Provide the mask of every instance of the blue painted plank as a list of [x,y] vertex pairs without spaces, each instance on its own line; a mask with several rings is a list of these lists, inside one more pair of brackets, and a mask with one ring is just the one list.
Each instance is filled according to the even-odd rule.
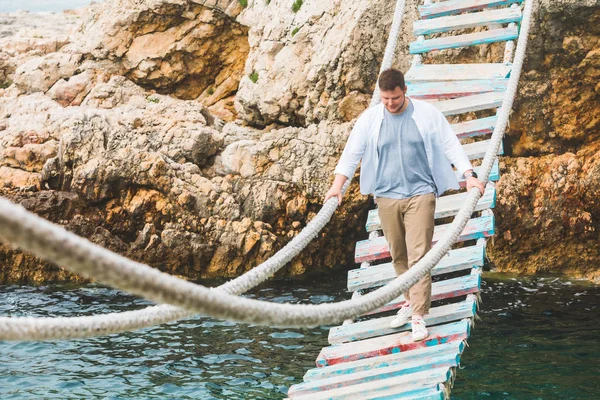
[[[500,180],[500,173],[498,160],[496,159],[493,164],[487,181],[494,182]],[[466,183],[466,180],[463,176],[459,177],[457,172],[456,174],[460,187],[464,187]],[[484,174],[483,169],[479,166],[475,166],[474,170],[481,179]]]
[[413,400],[446,400],[447,398],[446,392],[441,385],[437,385],[434,387],[423,389],[417,389],[413,391],[401,393],[395,393],[395,389],[382,390],[375,392],[374,397],[370,397],[374,394],[368,395],[364,400]]
[[433,346],[454,341],[462,341],[467,339],[470,332],[470,321],[464,320],[448,324],[430,327],[429,330],[429,337],[423,341],[417,342],[413,342],[411,332],[403,332],[390,335],[326,347],[321,350],[316,362],[317,366],[321,367],[368,358],[414,350],[420,348]]
[[[479,292],[481,285],[481,277],[479,271],[474,270],[471,272],[477,272],[470,275],[438,282],[434,282],[432,285],[432,301],[458,297],[467,295]],[[364,315],[372,315],[399,309],[406,301],[403,295],[402,295],[383,306]]]
[[522,17],[521,8],[502,8],[504,9],[491,10],[473,13],[419,20],[413,22],[413,32],[415,36],[424,35],[428,35],[456,30],[492,25],[493,24],[503,24],[520,21]]
[[473,63],[471,64],[423,64],[412,66],[405,75],[406,81],[414,83],[417,82],[434,82],[455,81],[478,80],[488,80],[509,78],[512,68],[512,64],[496,63]]
[[[398,328],[390,328],[390,322],[397,316],[393,315],[391,316],[357,322],[351,324],[332,327],[330,330],[328,339],[330,344],[338,344],[391,334],[397,332],[410,330],[412,326],[408,323]],[[425,320],[428,326],[432,326],[464,319],[465,318],[473,318],[476,312],[477,303],[474,296],[470,295],[463,301],[455,303],[431,308],[429,314],[425,316]]]
[[300,400],[345,400],[370,399],[385,396],[389,396],[393,394],[395,399],[430,399],[431,392],[427,393],[427,390],[439,390],[450,380],[452,376],[450,368],[443,367],[430,370],[431,371],[412,374],[413,380],[407,381],[406,379],[393,377],[369,382],[346,386],[319,392],[307,392],[299,394],[288,393],[289,398]]
[[[465,202],[468,197],[468,193],[464,192],[441,197],[437,199],[434,217],[436,219],[444,218],[456,215]],[[495,207],[496,195],[496,188],[490,183],[486,188],[484,194],[479,200],[474,211],[481,211],[486,209]],[[377,230],[381,230],[381,226],[377,208],[369,211],[366,225],[366,231],[369,232]]]
[[502,79],[486,79],[445,81],[435,82],[406,82],[408,89],[407,94],[411,97],[419,99],[446,99],[490,92],[502,92],[506,91],[507,86],[509,79],[504,78]]
[[476,45],[488,44],[497,42],[513,40],[518,38],[518,26],[509,25],[508,27],[486,31],[453,36],[444,37],[432,39],[416,41],[410,43],[409,50],[409,54],[419,54],[432,51],[456,48],[465,47]]
[[492,133],[496,125],[497,121],[497,116],[492,116],[490,117],[482,118],[474,120],[459,123],[451,125],[452,129],[459,139],[472,137],[479,136]]
[[[395,383],[404,383],[403,388],[406,392],[409,385],[414,385],[412,388],[437,383],[428,380],[434,378],[428,372],[437,369],[439,370],[457,367],[460,357],[456,354],[451,355],[445,355],[431,359],[428,365],[395,365],[326,378],[302,383],[294,385],[289,389],[288,395],[292,397],[316,392],[331,391],[335,389],[389,379],[394,379]],[[417,385],[415,384],[420,374],[425,374],[425,379]]]
[[[485,244],[481,245],[477,245],[451,250],[448,253],[431,271],[432,276],[469,269],[480,267],[484,265]],[[373,288],[384,285],[397,277],[392,262],[362,268],[355,269],[348,272],[348,281],[347,286],[349,291],[353,292],[357,290]]]
[[389,354],[387,355],[363,359],[351,362],[335,364],[335,365],[309,369],[302,379],[306,382],[359,372],[373,369],[395,365],[407,365],[428,364],[432,358],[439,357],[443,355],[461,355],[466,345],[464,341],[456,341],[429,347],[425,347],[406,352]]
[[423,5],[418,7],[422,19],[426,19],[435,17],[439,17],[457,14],[465,12],[481,10],[487,8],[511,5],[515,3],[520,3],[524,0],[448,0],[427,5]]
[[490,92],[486,93],[466,96],[448,100],[437,101],[431,103],[441,112],[446,116],[456,115],[470,112],[496,108],[501,106],[505,96],[505,92]]
[[[473,143],[465,144],[462,146],[469,159],[470,160],[483,159],[491,143],[491,139],[487,139],[485,140],[481,140]],[[502,141],[496,155],[504,155]]]

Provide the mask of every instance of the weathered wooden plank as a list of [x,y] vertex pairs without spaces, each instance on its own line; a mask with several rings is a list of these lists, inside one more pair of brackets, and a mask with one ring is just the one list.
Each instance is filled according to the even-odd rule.
[[443,81],[437,82],[407,82],[408,92],[408,96],[420,99],[447,99],[489,92],[505,92],[509,79],[488,79],[486,80]]
[[[462,277],[450,279],[432,284],[432,301],[434,301],[468,295],[471,294],[476,293],[480,290],[481,278],[479,273],[475,273],[470,275]],[[406,301],[403,295],[402,295],[383,306],[377,309],[367,313],[364,315],[371,315],[394,310],[400,308]]]
[[427,5],[423,5],[418,7],[422,19],[426,19],[451,15],[472,11],[483,10],[481,9],[510,5],[516,3],[520,3],[524,0],[448,0]]
[[409,46],[409,54],[419,54],[432,51],[456,48],[493,43],[497,42],[513,40],[518,38],[518,29],[516,25],[510,25],[504,28],[466,34],[411,42]]
[[475,13],[471,13],[459,15],[440,17],[432,19],[424,19],[413,22],[413,31],[415,36],[424,35],[428,35],[455,30],[485,26],[492,24],[503,24],[513,22],[520,22],[522,15],[520,8],[502,8],[504,9],[490,10]]
[[401,393],[396,393],[397,390],[393,388],[381,389],[365,396],[364,400],[447,400],[448,397],[446,392],[442,385],[439,384],[434,387],[423,389],[417,389],[413,391]]
[[[499,164],[497,158],[493,164],[487,181],[493,182],[499,180],[500,178]],[[457,171],[457,178],[461,187],[464,187],[466,183],[466,179],[461,175],[459,176]],[[478,174],[479,177],[483,177],[484,173],[480,165],[476,167],[474,167],[474,171]]]
[[512,68],[512,64],[494,63],[475,63],[471,64],[424,64],[412,66],[405,75],[406,82],[431,82],[450,81],[481,80],[489,80],[509,78]]
[[470,121],[463,122],[451,125],[452,129],[459,139],[483,135],[492,133],[494,129],[497,122],[497,116],[492,116],[490,117],[482,118]]
[[288,393],[289,398],[300,400],[323,400],[327,399],[344,400],[367,399],[373,399],[394,394],[394,399],[427,399],[432,398],[430,393],[426,395],[428,389],[440,389],[444,383],[451,379],[451,369],[447,367],[442,367],[411,375],[412,380],[405,378],[392,377],[388,379],[384,379],[353,385],[346,386],[319,392],[295,393]]
[[[456,354],[451,355],[445,355],[432,359],[428,365],[394,365],[332,377],[302,383],[291,386],[289,390],[288,395],[292,397],[305,394],[325,391],[382,380],[394,378],[394,380],[404,382],[403,389],[406,390],[407,386],[415,382],[415,376],[432,369],[447,368],[457,367],[460,357]],[[437,383],[435,382],[423,382],[426,384]],[[423,386],[422,382],[419,386]]]
[[[432,276],[469,269],[480,267],[484,265],[485,244],[479,244],[459,249],[451,250],[448,253],[431,271]],[[348,274],[348,290],[352,292],[363,289],[373,288],[384,285],[397,277],[392,262],[382,264],[350,270]]]
[[[393,315],[391,316],[357,322],[351,324],[333,327],[329,331],[329,344],[336,344],[360,340],[380,336],[387,335],[395,332],[404,331],[411,329],[410,322],[399,328],[390,328],[390,322],[397,316]],[[475,297],[471,295],[465,300],[461,302],[435,307],[431,308],[429,314],[425,316],[427,326],[431,326],[474,317],[477,305]]]
[[[441,197],[437,199],[434,215],[435,219],[445,218],[451,216],[456,215],[468,197],[468,193],[465,192]],[[476,205],[475,211],[480,211],[486,209],[495,207],[496,191],[492,184],[486,186],[485,192]],[[369,210],[366,226],[367,233],[368,232],[381,229],[380,221],[377,209]]]
[[[491,142],[491,139],[487,139],[476,142],[462,145],[464,150],[470,160],[481,159],[484,157]],[[502,142],[496,154],[500,155],[504,154],[503,149]]]
[[448,100],[444,100],[432,103],[439,111],[446,116],[456,115],[470,112],[496,108],[501,106],[506,92],[491,92],[457,98]]
[[[357,242],[355,248],[355,262],[360,263],[366,261],[371,261],[390,257],[389,246],[384,236],[370,239]],[[494,219],[492,214],[470,219],[457,240],[457,242],[492,236],[494,233]],[[452,224],[434,226],[433,243],[435,243],[446,235]]]
[[423,341],[417,342],[413,342],[411,332],[403,332],[395,334],[348,343],[325,347],[321,351],[316,361],[317,367],[321,367],[346,362],[395,353],[409,351],[420,348],[433,346],[449,342],[467,340],[470,330],[470,321],[464,320],[448,324],[429,327],[429,337]]
[[445,355],[461,355],[466,345],[463,341],[455,341],[434,346],[421,348],[406,352],[398,353],[394,353],[382,356],[368,358],[355,361],[317,368],[309,369],[302,378],[306,382],[363,371],[394,365],[418,365],[420,364],[425,365],[429,363],[431,359]]

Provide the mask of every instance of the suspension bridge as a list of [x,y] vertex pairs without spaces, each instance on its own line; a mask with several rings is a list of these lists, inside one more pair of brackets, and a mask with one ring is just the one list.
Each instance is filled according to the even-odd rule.
[[[42,219],[5,199],[0,198],[0,239],[87,277],[149,299],[159,304],[142,310],[85,317],[37,318],[27,317],[0,317],[0,340],[63,340],[110,334],[143,328],[199,314],[235,321],[284,327],[340,324],[330,329],[329,346],[322,349],[316,360],[316,368],[307,371],[301,383],[290,387],[288,397],[295,399],[447,399],[476,314],[487,236],[494,235],[495,181],[499,179],[498,154],[502,154],[502,139],[515,96],[525,54],[534,0],[445,0],[434,3],[425,0],[418,10],[421,18],[412,25],[417,40],[409,45],[414,62],[406,75],[409,96],[430,101],[446,116],[461,117],[452,127],[458,138],[471,138],[463,147],[471,160],[481,160],[476,172],[487,185],[483,195],[476,189],[439,198],[435,212],[436,221],[454,217],[452,222],[435,226],[433,249],[406,273],[396,278],[386,239],[380,235],[380,224],[375,210],[370,212],[366,226],[369,239],[356,243],[355,260],[361,267],[348,273],[348,291],[353,292],[352,299],[337,303],[317,305],[278,304],[244,298],[239,295],[268,279],[304,248],[328,222],[337,207],[337,199],[330,199],[304,230],[271,258],[247,273],[217,288],[209,288],[191,283],[119,256]],[[410,324],[391,329],[389,312],[401,307],[405,300],[401,294],[427,274],[435,277],[431,297],[436,303],[426,318],[430,336],[422,342],[413,342],[409,332]],[[491,44],[506,43],[502,59],[492,63],[450,64],[429,64],[424,55],[433,51]],[[404,12],[405,0],[398,0],[381,70],[391,67]],[[378,104],[379,94],[376,88],[371,105]]]

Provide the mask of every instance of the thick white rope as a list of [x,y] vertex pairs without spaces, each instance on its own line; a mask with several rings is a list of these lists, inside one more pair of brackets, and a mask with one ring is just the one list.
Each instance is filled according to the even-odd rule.
[[[405,0],[397,0],[395,8],[393,20],[389,35],[380,70],[380,74],[385,70],[392,67],[393,57],[397,46],[397,42],[400,35],[400,30],[403,18],[405,6]],[[380,95],[380,89],[377,81],[370,105],[371,107],[376,105],[381,102]]]
[[[4,338],[16,340],[41,340],[81,338],[135,330],[174,321],[194,315],[195,312],[169,305],[158,305],[140,310],[83,317],[29,318],[0,318],[0,339]],[[239,277],[222,285],[218,289],[231,294],[241,294],[263,282],[272,276],[308,245],[308,244],[329,221],[337,208],[337,201],[329,201],[300,233],[283,248],[265,262]],[[396,47],[405,7],[405,0],[398,0],[395,7],[394,17],[381,67],[382,71],[392,66],[394,52]],[[373,95],[371,104],[375,105],[380,101],[378,88]],[[350,178],[343,186],[342,193],[346,192],[351,182]],[[13,331],[8,332],[12,327],[15,323]]]
[[[230,320],[286,327],[323,325],[340,322],[345,319],[357,317],[390,301],[409,288],[427,274],[448,251],[462,231],[481,195],[477,189],[472,189],[467,202],[458,213],[451,226],[451,233],[438,242],[429,253],[407,272],[382,288],[356,299],[332,304],[308,305],[277,304],[243,298],[194,284],[163,273],[150,267],[134,262],[93,244],[50,223],[5,200],[0,199],[0,237],[32,253],[61,265],[70,265],[70,270],[160,303],[169,303],[194,312]],[[492,136],[492,143],[484,158],[482,179],[486,181],[491,169],[491,165],[496,156],[514,99],[524,58],[530,24],[533,0],[527,0],[513,68],[502,110]],[[30,318],[0,318],[0,339],[35,340],[36,331],[31,326]],[[16,324],[20,326],[22,335],[15,334]],[[93,331],[102,330],[98,324]],[[15,324],[15,320],[26,322]]]
[[[186,310],[179,307],[164,304],[139,310],[82,317],[57,317],[47,318],[25,317],[12,318],[0,317],[0,340],[46,340],[83,338],[136,330],[174,321],[195,315],[195,312]],[[299,234],[273,256],[266,261],[245,274],[216,288],[231,294],[241,294],[269,278],[306,246],[330,220],[337,207],[337,201],[328,201],[319,212]],[[343,186],[343,192],[347,191],[350,181]],[[0,197],[0,215],[3,209],[1,205],[4,200]]]

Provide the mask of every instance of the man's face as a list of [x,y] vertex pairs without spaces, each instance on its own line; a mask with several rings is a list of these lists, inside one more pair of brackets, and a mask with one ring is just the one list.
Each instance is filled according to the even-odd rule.
[[397,86],[393,91],[381,91],[381,100],[387,110],[391,113],[398,113],[403,105],[404,104],[406,87],[405,86],[404,90]]

